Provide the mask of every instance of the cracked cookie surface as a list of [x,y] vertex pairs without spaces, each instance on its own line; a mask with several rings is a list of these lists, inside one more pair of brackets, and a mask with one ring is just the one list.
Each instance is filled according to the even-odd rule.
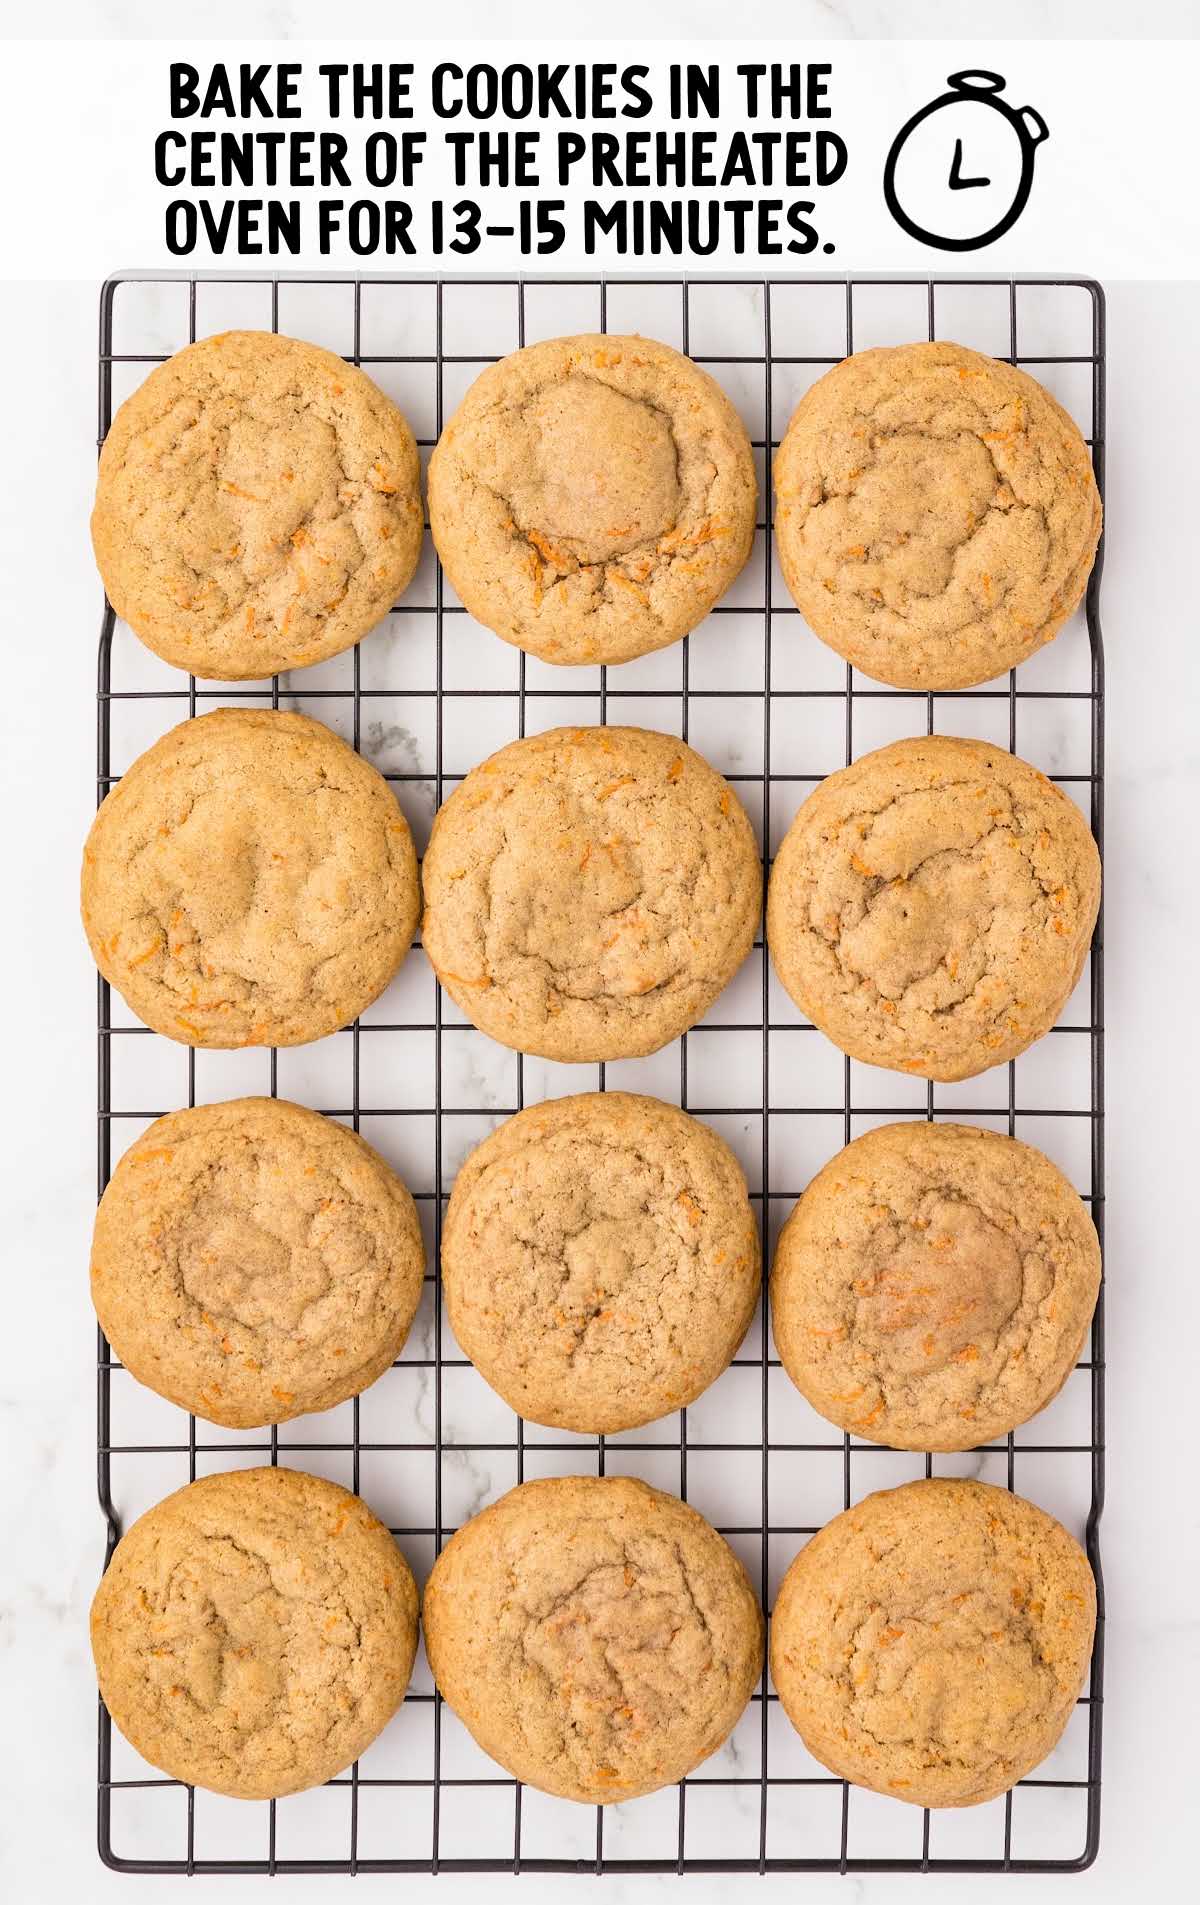
[[1040,384],[1022,370],[944,341],[863,351],[835,366],[804,395],[793,416],[775,461],[777,547],[788,588],[813,632],[865,674],[898,687],[932,690],[968,687],[1001,674],[1053,638],[1079,603],[1094,559],[1101,526],[1101,503],[1087,447],[1073,419]]
[[766,906],[768,943],[779,978],[794,1001],[845,1053],[866,1062],[944,1081],[963,1079],[1017,1056],[1051,1027],[1082,973],[1100,901],[1100,857],[1083,817],[1069,797],[1026,762],[982,742],[934,735],[893,743],[830,775],[803,804],[777,853]]
[[119,1543],[91,1606],[92,1647],[102,1696],[115,1725],[143,1757],[176,1779],[236,1798],[263,1799],[294,1793],[330,1780],[360,1756],[397,1710],[408,1684],[417,1640],[417,1593],[411,1572],[390,1534],[359,1498],[329,1481],[285,1468],[260,1468],[207,1476],[181,1489],[138,1518]]
[[420,909],[417,864],[409,827],[381,775],[329,729],[305,716],[273,710],[222,709],[178,725],[137,759],[107,796],[94,820],[84,851],[81,894],[84,924],[97,966],[143,1023],[184,1044],[225,1048],[306,1043],[349,1023],[388,986],[411,941]]
[[677,1781],[717,1749],[732,1731],[760,1677],[763,1622],[745,1570],[728,1545],[693,1508],[630,1477],[567,1477],[526,1482],[459,1529],[437,1560],[425,1590],[423,1620],[428,1656],[438,1689],[484,1750],[516,1777],[547,1793],[594,1804],[630,1799]]
[[441,1267],[448,1315],[457,1340],[484,1377],[521,1416],[541,1424],[594,1433],[614,1432],[654,1420],[693,1401],[727,1367],[751,1321],[760,1282],[760,1246],[742,1172],[730,1148],[710,1129],[677,1108],[651,1098],[616,1092],[579,1095],[528,1108],[502,1125],[469,1156],[456,1178],[443,1229]]
[[1051,1752],[1070,1716],[1087,1670],[1096,1618],[1095,1584],[1084,1551],[1063,1527],[1041,1509],[1006,1490],[971,1480],[933,1478],[870,1495],[826,1525],[797,1555],[782,1583],[771,1621],[771,1674],[785,1712],[813,1755],[842,1778],[920,1806],[944,1807],[976,1805],[1003,1793]]
[[156,1120],[121,1158],[97,1211],[91,1262],[91,1291],[101,1326],[120,1360],[139,1381],[204,1419],[228,1427],[260,1426],[327,1409],[363,1390],[391,1364],[407,1336],[422,1288],[426,1255],[413,1199],[381,1158],[352,1130],[282,1099],[251,1098],[181,1110]]
[[738,575],[751,553],[758,486],[747,432],[722,389],[706,372],[666,345],[634,336],[582,335],[531,345],[491,366],[476,380],[442,434],[429,465],[430,526],[443,567],[469,613],[504,639],[550,663],[620,663],[674,642],[695,627]]
[[675,737],[639,728],[557,729],[512,743],[474,769],[439,810],[422,868],[424,895],[423,944],[443,986],[473,1023],[504,1045],[556,1060],[594,1061],[644,1055],[659,1049],[702,1017],[751,949],[761,910],[761,870],[752,827],[732,788],[702,758]]
[[789,1376],[813,1407],[841,1429],[889,1447],[960,1451],[1002,1437],[1046,1405],[1060,1390],[1082,1349],[1099,1287],[1100,1253],[1094,1225],[1076,1192],[1050,1160],[1031,1146],[977,1126],[916,1122],[874,1128],[840,1151],[810,1183],[781,1232],[770,1280],[774,1338]]
[[424,533],[417,450],[403,415],[362,372],[324,348],[267,332],[231,332],[196,342],[154,370],[115,416],[101,453],[92,532],[96,557],[112,607],[156,655],[199,676],[224,680],[258,678],[318,662],[353,645],[380,621],[411,579]]

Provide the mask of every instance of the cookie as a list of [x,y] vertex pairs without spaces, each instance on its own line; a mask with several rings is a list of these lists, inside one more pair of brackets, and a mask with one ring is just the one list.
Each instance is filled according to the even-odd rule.
[[674,736],[636,728],[559,729],[514,742],[474,769],[444,803],[436,818],[422,869],[425,906],[421,940],[444,988],[474,1024],[504,1045],[559,1061],[598,1061],[650,1054],[681,1034],[704,1014],[750,951],[761,910],[761,872],[753,829],[731,787],[703,759]]
[[1048,1755],[1067,1723],[1086,1674],[1096,1619],[1095,1584],[1084,1552],[1063,1527],[1043,1510],[1003,1489],[967,1479],[926,1479],[870,1495],[828,1523],[796,1556],[781,1585],[771,1624],[770,1670],[784,1710],[811,1753],[841,1778],[922,1807],[978,1805],[1003,1793]]
[[91,1289],[100,1324],[117,1357],[138,1380],[203,1419],[231,1428],[256,1427],[331,1408],[366,1388],[393,1362],[407,1336],[422,1288],[425,1254],[414,1200],[384,1162],[353,1130],[286,1101],[251,1098],[181,1110],[156,1120],[124,1154],[99,1204],[92,1247]]
[[431,1669],[441,1694],[485,1751],[518,1779],[548,1794],[605,1804],[645,1794],[679,1780],[724,1743],[745,1708],[761,1671],[763,1622],[745,1570],[728,1545],[693,1508],[632,1478],[577,1476],[530,1481],[514,1489],[458,1530],[436,1561],[424,1593],[423,1624]]
[[144,1024],[192,1046],[290,1045],[315,1040],[351,1022],[387,987],[409,946],[420,914],[417,863],[409,828],[383,777],[328,728],[300,714],[248,708],[222,709],[178,725],[138,758],[104,800],[87,838],[82,871],[82,918],[100,971]]
[[775,459],[776,543],[787,587],[814,634],[871,678],[907,689],[942,690],[969,687],[1011,669],[1057,634],[1082,598],[1101,532],[1101,503],[1086,444],[1073,420],[1046,390],[1024,371],[953,344],[940,341],[861,351],[830,370],[801,398]]
[[228,680],[258,678],[319,662],[352,646],[380,621],[407,585],[418,561],[423,530],[416,445],[404,416],[363,373],[327,350],[283,336],[249,331],[214,336],[191,345],[155,369],[118,411],[102,449],[91,532],[96,558],[112,608],[157,656],[200,677]]
[[897,1449],[962,1450],[1002,1437],[1044,1407],[1059,1391],[1081,1353],[1100,1284],[1100,1250],[1092,1219],[1066,1178],[1039,1150],[977,1126],[923,1123],[890,1124],[867,1132],[839,1152],[810,1183],[781,1232],[772,1271],[771,1310],[775,1341],[789,1377],[814,1408],[842,1430]]
[[751,553],[758,488],[747,432],[721,387],[704,371],[665,344],[637,337],[586,335],[537,343],[491,365],[475,382],[438,441],[429,470],[430,525],[442,566],[469,613],[504,639],[549,663],[618,663],[677,642],[700,622],[738,575]]
[[207,1476],[175,1492],[139,1518],[119,1542],[92,1604],[91,1637],[100,1691],[114,1723],[143,1758],[181,1782],[240,1799],[271,1799],[319,1785],[352,1765],[393,1716],[408,1686],[417,1640],[417,1593],[411,1572],[389,1533],[358,1497],[328,1481],[284,1468],[260,1468]]
[[558,1099],[519,1112],[475,1148],[457,1174],[443,1229],[440,1266],[447,1311],[457,1341],[491,1386],[526,1420],[576,1431],[608,1433],[644,1424],[692,1402],[728,1365],[750,1325],[760,1282],[760,1245],[741,1167],[722,1138],[681,1110],[651,1098],[613,1091]]
[[980,741],[931,736],[895,742],[830,775],[803,804],[777,853],[768,894],[767,938],[778,977],[799,1008],[851,1058],[943,1081],[964,1079],[1015,1057],[1051,1028],[1083,971],[1099,906],[1101,862],[1081,812],[1069,798],[1028,763]]

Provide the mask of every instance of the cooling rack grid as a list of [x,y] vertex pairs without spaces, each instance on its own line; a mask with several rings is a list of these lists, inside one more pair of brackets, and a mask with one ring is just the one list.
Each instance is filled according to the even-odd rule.
[[[835,1433],[791,1388],[760,1318],[731,1368],[697,1403],[662,1422],[615,1437],[569,1436],[522,1423],[484,1385],[454,1343],[435,1286],[442,1206],[462,1157],[504,1116],[544,1097],[607,1086],[648,1091],[690,1108],[729,1139],[746,1169],[768,1250],[806,1180],[852,1135],[897,1117],[963,1118],[1026,1138],[1053,1156],[1087,1200],[1103,1236],[1103,976],[1099,926],[1087,970],[1058,1027],[1020,1059],[960,1085],[934,1085],[849,1061],[804,1021],[774,980],[761,943],[703,1023],[647,1061],[564,1067],[506,1052],[467,1024],[414,948],[390,990],[352,1028],[307,1048],[226,1053],[188,1051],[143,1029],[98,982],[98,1185],[151,1118],[180,1105],[262,1091],[293,1097],[353,1125],[397,1167],[419,1200],[431,1263],[420,1313],[400,1361],[354,1403],[268,1431],[221,1432],[141,1389],[98,1339],[98,1486],[111,1551],[123,1524],[189,1477],[279,1460],[352,1486],[389,1522],[421,1581],[453,1527],[518,1480],[558,1472],[630,1472],[692,1500],[742,1555],[767,1609],[793,1553],[819,1525],[869,1491],[923,1474],[976,1474],[1029,1495],[1084,1538],[1099,1582],[1097,1532],[1103,1497],[1103,1314],[1060,1398],[1006,1441],[962,1457],[900,1454]],[[806,631],[773,560],[768,460],[803,389],[850,350],[939,334],[1027,366],[1077,417],[1104,476],[1104,303],[1100,285],[1080,278],[411,279],[124,274],[104,284],[100,315],[99,432],[152,365],[193,338],[236,326],[280,329],[327,345],[365,368],[406,410],[425,455],[482,364],[539,337],[589,330],[640,331],[685,349],[726,387],[755,441],[762,500],[754,553],[740,581],[688,641],[619,668],[553,669],[501,643],[460,608],[429,548],[404,600],[356,650],[307,671],[254,684],[197,683],[150,656],[105,606],[99,650],[98,798],[156,736],[185,717],[225,703],[301,708],[336,728],[390,779],[422,850],[436,806],[473,764],[509,739],[562,723],[625,722],[679,732],[737,785],[769,859],[802,799],[826,773],[885,741],[919,731],[974,734],[1024,755],[1068,788],[1103,843],[1103,691],[1099,560],[1082,610],[1057,640],[1000,683],[932,696],[885,689],[850,669]],[[1070,1871],[1094,1859],[1099,1831],[1103,1615],[1087,1687],[1057,1751],[1010,1795],[983,1807],[931,1814],[845,1785],[809,1757],[764,1684],[726,1747],[677,1787],[619,1807],[589,1810],[520,1787],[481,1753],[435,1692],[422,1653],[402,1711],[352,1771],[319,1790],[269,1804],[228,1801],[165,1780],[128,1748],[100,1706],[98,1824],[100,1856],[118,1870],[168,1873]]]

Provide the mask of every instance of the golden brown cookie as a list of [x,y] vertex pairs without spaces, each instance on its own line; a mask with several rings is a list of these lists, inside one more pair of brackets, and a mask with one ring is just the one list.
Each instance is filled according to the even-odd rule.
[[966,1078],[1017,1056],[1052,1026],[1083,971],[1099,906],[1100,864],[1095,844],[1076,805],[1030,764],[980,741],[932,736],[895,742],[830,775],[802,805],[776,856],[767,900],[767,940],[779,978],[797,1005],[847,1054],[866,1062],[944,1081]]
[[730,786],[699,756],[675,737],[637,728],[557,729],[512,743],[475,768],[440,808],[423,863],[423,944],[445,989],[475,1025],[508,1047],[562,1061],[596,1061],[643,1055],[659,1049],[701,1018],[750,951],[761,909],[761,874],[753,828]]
[[119,1543],[91,1607],[92,1646],[102,1696],[114,1723],[141,1755],[175,1779],[233,1797],[261,1800],[297,1792],[329,1780],[356,1760],[393,1716],[407,1688],[417,1640],[417,1593],[411,1572],[388,1531],[358,1497],[328,1481],[284,1468],[261,1468],[207,1476],[175,1492],[139,1518]]
[[1025,371],[943,341],[862,351],[833,368],[804,395],[791,420],[775,462],[777,548],[788,588],[812,630],[839,654],[876,680],[911,689],[940,690],[966,687],[996,677],[1053,638],[1081,600],[1101,528],[1101,503],[1086,443],[1068,413]]
[[771,1624],[770,1670],[784,1710],[814,1756],[842,1778],[922,1807],[977,1805],[1004,1792],[1045,1758],[1059,1739],[1081,1689],[1090,1655],[1096,1616],[1095,1584],[1084,1552],[1062,1526],[1044,1511],[1009,1491],[971,1480],[925,1479],[869,1496],[828,1523],[796,1556],[780,1588]]
[[423,1620],[428,1659],[440,1692],[481,1746],[516,1778],[556,1796],[596,1803],[626,1800],[675,1782],[718,1749],[740,1718],[761,1672],[763,1623],[744,1567],[725,1542],[693,1508],[630,1477],[576,1477],[530,1481],[516,1488],[459,1529],[438,1558],[425,1589]]
[[446,1215],[441,1246],[442,1287],[455,1338],[487,1381],[525,1419],[569,1430],[608,1433],[644,1424],[692,1402],[728,1366],[752,1319],[760,1281],[760,1244],[740,1165],[722,1138],[678,1108],[647,1097],[615,1092],[561,1098],[521,1111],[484,1140],[460,1167]]
[[272,710],[221,709],[177,726],[140,756],[104,800],[83,851],[82,916],[96,964],[142,1021],[177,1041],[196,1046],[292,1045],[316,1039],[354,1020],[389,984],[411,941],[420,911],[417,864],[409,827],[381,775],[329,729],[305,716]]
[[405,418],[362,372],[322,348],[269,332],[230,332],[194,343],[155,369],[116,414],[101,453],[92,535],[97,562],[113,609],[157,655],[201,677],[228,680],[260,677],[318,662],[353,645],[380,621],[413,576],[423,533],[417,450]]
[[954,1124],[900,1123],[871,1130],[840,1151],[810,1183],[780,1234],[771,1277],[771,1312],[775,1340],[787,1373],[813,1407],[843,1430],[898,1449],[961,1450],[1001,1437],[1043,1408],[1060,1390],[1082,1349],[1099,1288],[1100,1250],[1092,1219],[1064,1175],[1037,1149],[985,1129]]
[[353,1130],[281,1099],[251,1098],[181,1110],[156,1120],[122,1157],[99,1204],[93,1240],[90,1287],[101,1326],[116,1355],[138,1380],[205,1420],[229,1427],[255,1427],[332,1407],[370,1385],[399,1354],[420,1298],[426,1257],[413,1198],[384,1162]]
[[480,374],[444,431],[429,463],[430,526],[443,568],[470,613],[506,640],[550,663],[618,663],[671,644],[695,627],[736,578],[751,552],[758,486],[748,436],[732,405],[712,376],[666,345],[638,337],[587,335],[540,342],[505,358]]

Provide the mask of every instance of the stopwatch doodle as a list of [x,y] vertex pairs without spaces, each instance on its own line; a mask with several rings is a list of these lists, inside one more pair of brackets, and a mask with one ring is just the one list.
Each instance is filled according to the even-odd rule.
[[1007,83],[1002,75],[982,69],[948,75],[948,90],[917,111],[899,131],[887,155],[883,181],[885,201],[892,217],[909,235],[924,244],[946,251],[970,251],[986,247],[1007,232],[1021,215],[1030,194],[1037,148],[1049,135],[1044,119],[1030,106],[1015,107],[999,96]]

